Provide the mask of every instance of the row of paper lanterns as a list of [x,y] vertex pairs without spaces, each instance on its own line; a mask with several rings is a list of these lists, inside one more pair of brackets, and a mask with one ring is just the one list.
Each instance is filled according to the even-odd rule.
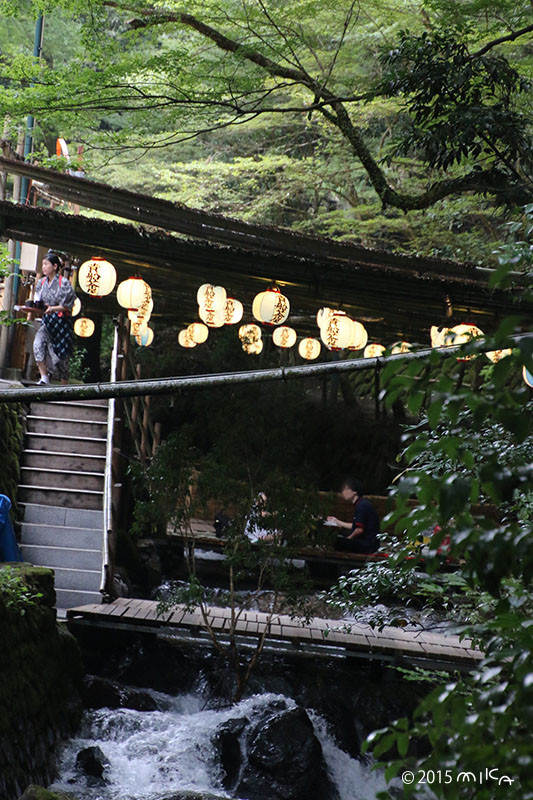
[[[117,301],[122,308],[127,309],[130,322],[130,332],[140,346],[149,346],[153,340],[154,332],[148,325],[153,308],[153,304],[151,288],[148,283],[139,277],[131,277],[117,285]],[[78,282],[82,290],[91,297],[98,298],[108,295],[114,290],[117,280],[116,268],[110,262],[102,258],[96,257],[83,263],[80,267],[78,273]],[[92,336],[95,328],[94,322],[86,317],[81,317],[74,322],[74,331],[79,337],[86,338]],[[72,316],[77,316],[81,311],[81,300],[77,297],[72,310]]]
[[[323,307],[317,314],[317,322],[320,332],[320,338],[306,337],[299,341],[298,350],[301,357],[307,360],[315,360],[320,354],[323,344],[330,350],[364,350],[364,357],[377,357],[386,351],[384,346],[377,344],[367,345],[368,335],[363,325],[352,319],[343,311]],[[178,340],[182,347],[193,348],[207,340],[210,328],[216,328],[241,322],[244,310],[242,303],[234,298],[228,297],[224,287],[204,283],[197,291],[198,314],[201,322],[193,322],[179,333]],[[275,345],[283,349],[293,348],[298,339],[297,332],[285,324],[290,312],[290,302],[276,285],[256,295],[252,304],[252,315],[259,322],[274,327],[272,338]],[[260,326],[253,323],[239,327],[239,336],[244,352],[257,355],[263,351],[262,333]],[[400,342],[392,348],[392,353],[407,352],[409,343]]]
[[[196,293],[201,323],[193,323],[179,334],[179,344],[185,347],[193,347],[206,341],[209,327],[217,328],[241,322],[244,311],[243,304],[238,300],[228,296],[224,287],[204,283]],[[364,358],[379,357],[385,352],[385,346],[375,343],[368,344],[368,334],[363,325],[340,310],[324,307],[317,312],[317,321],[321,340],[329,350],[363,350]],[[149,284],[139,277],[130,277],[117,286],[117,302],[128,311],[132,334],[140,346],[150,346],[155,334],[148,324],[153,308],[152,292]],[[290,302],[277,286],[273,286],[255,296],[252,306],[252,315],[261,323],[274,326],[273,341],[276,346],[286,349],[296,345],[297,332],[285,324],[290,312]],[[110,294],[115,287],[117,279],[115,267],[105,259],[96,257],[82,263],[78,273],[78,281],[83,291],[95,298]],[[476,325],[461,324],[450,328],[431,327],[431,347],[445,347],[464,344],[474,338],[485,335]],[[239,335],[243,349],[249,354],[259,354],[263,348],[261,328],[254,324],[240,326]],[[316,338],[304,337],[298,345],[299,354],[306,360],[315,360],[321,352],[321,342]],[[94,321],[81,316],[74,324],[74,332],[85,339],[94,333]],[[511,353],[511,349],[486,352],[487,357],[494,363]],[[412,348],[408,342],[399,342],[392,347],[391,354],[407,353]],[[71,314],[76,317],[81,311],[81,301],[77,297]],[[531,375],[524,366],[524,381],[532,386]],[[465,361],[476,356],[466,356]]]

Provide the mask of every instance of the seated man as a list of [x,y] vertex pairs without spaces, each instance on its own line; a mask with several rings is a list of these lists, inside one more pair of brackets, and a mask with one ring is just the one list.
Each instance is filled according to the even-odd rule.
[[333,516],[328,516],[327,521],[347,531],[338,537],[334,549],[357,553],[373,553],[377,551],[379,545],[378,540],[380,529],[378,514],[368,499],[363,496],[363,485],[358,479],[347,478],[344,482],[341,489],[341,496],[354,504],[354,514],[352,522],[344,522]]

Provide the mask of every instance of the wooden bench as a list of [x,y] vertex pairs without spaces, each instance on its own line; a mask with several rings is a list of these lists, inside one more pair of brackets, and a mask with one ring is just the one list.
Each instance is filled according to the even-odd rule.
[[[296,553],[291,553],[291,558],[303,560],[309,563],[324,563],[346,565],[364,564],[370,561],[385,562],[388,557],[388,553],[363,554],[338,551],[331,548],[317,547],[307,547],[301,549]],[[193,546],[204,550],[208,550],[223,553],[226,541],[216,536],[213,526],[201,519],[191,521],[191,536],[175,535],[186,546]]]

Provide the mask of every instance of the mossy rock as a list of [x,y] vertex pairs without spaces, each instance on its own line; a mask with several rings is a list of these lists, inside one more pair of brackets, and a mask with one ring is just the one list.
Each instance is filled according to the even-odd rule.
[[62,793],[64,792],[57,793],[36,785],[29,785],[19,799],[20,800],[76,800],[74,795]]
[[20,460],[23,437],[23,427],[18,419],[23,407],[17,404],[0,403],[0,441],[5,443],[4,449],[5,455],[2,471],[0,473],[0,493],[8,496],[12,503],[14,516],[18,518],[18,513],[16,493],[19,481],[20,467]]
[[9,566],[18,571],[28,586],[43,596],[39,600],[39,604],[51,608],[55,608],[56,599],[54,583],[54,573],[52,569],[45,567],[39,567],[23,562],[15,562],[9,565]]

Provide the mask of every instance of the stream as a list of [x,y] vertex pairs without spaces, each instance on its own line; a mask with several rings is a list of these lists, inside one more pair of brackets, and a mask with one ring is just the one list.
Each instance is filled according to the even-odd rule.
[[[204,708],[204,699],[199,692],[174,696],[149,690],[157,705],[158,711],[140,712],[125,708],[111,710],[107,708],[86,712],[78,735],[66,744],[61,759],[59,780],[50,788],[71,792],[80,800],[163,800],[180,791],[212,792],[219,797],[240,797],[224,789],[224,774],[213,739],[220,724],[244,718],[253,726],[273,703],[291,709],[296,707],[295,701],[284,696],[268,693],[255,695],[230,708],[220,710]],[[378,791],[385,789],[385,779],[369,766],[350,756],[339,747],[326,721],[317,712],[310,710],[309,714],[315,735],[321,746],[328,777],[334,789],[332,800],[374,800]],[[96,745],[103,751],[107,763],[102,780],[82,774],[75,764],[79,750]],[[245,768],[248,755],[244,746],[241,771]],[[330,800],[322,795],[318,800]]]

